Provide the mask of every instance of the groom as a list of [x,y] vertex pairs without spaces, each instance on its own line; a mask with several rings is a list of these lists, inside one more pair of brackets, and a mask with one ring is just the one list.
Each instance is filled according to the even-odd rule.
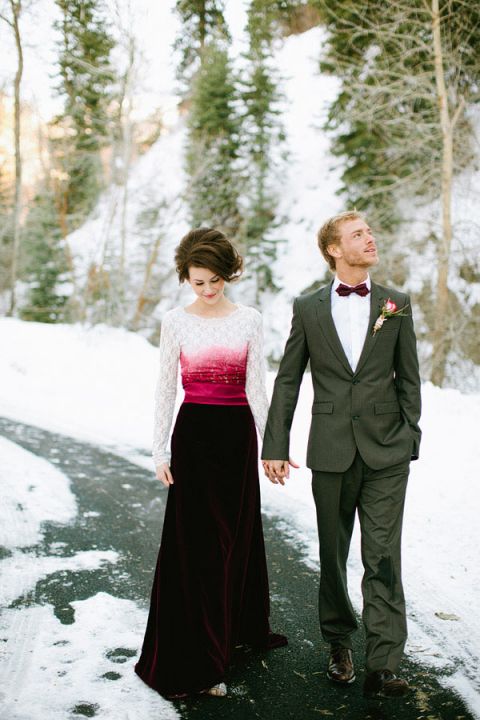
[[352,635],[358,626],[347,590],[346,566],[356,511],[360,520],[363,569],[363,618],[366,634],[366,674],[363,689],[365,695],[402,696],[410,690],[407,681],[396,675],[407,637],[405,605],[401,576],[401,527],[410,460],[418,459],[421,432],[418,425],[421,403],[417,352],[409,295],[372,282],[368,269],[378,263],[375,237],[362,216],[356,212],[344,212],[326,221],[318,233],[318,246],[336,277],[325,288],[295,299],[291,330],[277,376],[265,432],[262,455],[265,472],[272,482],[283,484],[289,473],[289,436],[302,378],[309,360],[314,393],[306,464],[312,471],[312,487],[316,506],[320,551],[319,617],[322,635],[330,647],[327,675],[332,682],[345,686],[356,680],[352,654]]

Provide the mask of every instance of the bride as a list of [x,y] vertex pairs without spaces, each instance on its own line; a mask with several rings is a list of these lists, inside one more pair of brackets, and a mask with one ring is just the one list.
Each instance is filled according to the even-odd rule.
[[[287,645],[286,637],[269,631],[269,590],[260,507],[256,426],[263,437],[268,408],[264,377],[262,317],[255,309],[231,302],[224,294],[225,287],[242,273],[242,259],[230,241],[218,230],[202,228],[190,231],[176,248],[175,263],[180,282],[188,281],[197,297],[191,305],[167,311],[162,323],[160,345],[160,371],[156,390],[153,458],[158,479],[169,488],[162,535],[142,653],[134,670],[148,685],[166,697],[173,698],[199,693],[221,696],[228,694],[224,682],[235,645],[246,644],[266,649]],[[171,457],[167,448],[175,402],[179,362],[185,396],[177,416],[171,440]]]

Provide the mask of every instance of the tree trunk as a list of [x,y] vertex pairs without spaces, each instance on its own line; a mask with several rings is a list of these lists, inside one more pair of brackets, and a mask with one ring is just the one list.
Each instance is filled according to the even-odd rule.
[[131,110],[133,102],[132,96],[133,92],[133,79],[135,62],[136,48],[134,39],[130,36],[129,41],[129,61],[125,76],[125,94],[123,106],[125,110],[120,119],[121,123],[122,141],[122,162],[123,176],[122,180],[123,184],[120,231],[120,288],[122,301],[125,296],[125,272],[127,228],[126,219],[128,202],[129,198],[128,193],[129,187],[128,187],[132,156],[133,135],[132,126]]
[[124,140],[126,147],[124,158],[126,165],[124,183],[122,191],[121,219],[120,226],[120,252],[119,275],[120,289],[122,300],[125,295],[125,273],[126,251],[127,225],[126,219],[129,196],[128,195],[129,170],[130,162],[130,151],[127,155],[127,147],[129,152],[132,145],[129,145],[130,141],[130,135],[125,132]]
[[13,217],[13,236],[12,257],[10,275],[10,303],[8,315],[13,317],[16,307],[16,292],[17,268],[20,239],[20,228],[22,177],[21,142],[21,112],[20,91],[23,72],[23,53],[19,25],[19,19],[22,9],[20,0],[10,0],[12,15],[12,26],[14,33],[18,60],[14,83],[14,134],[15,156],[15,183]]
[[206,25],[206,11],[205,2],[203,2],[200,10],[199,11],[199,24],[200,46],[200,54],[201,58],[202,58],[205,45],[207,32]]
[[437,257],[437,279],[435,296],[432,353],[431,382],[441,387],[444,382],[450,343],[448,338],[449,318],[448,295],[448,280],[452,235],[451,205],[452,200],[453,154],[453,123],[450,118],[444,72],[440,21],[439,0],[432,0],[432,27],[436,86],[442,136],[442,163],[441,184],[442,236],[439,243]]
[[139,328],[145,306],[148,300],[147,294],[152,275],[158,256],[162,236],[159,232],[154,242],[145,267],[144,277],[141,289],[137,301],[135,313],[131,325],[131,329],[135,331]]

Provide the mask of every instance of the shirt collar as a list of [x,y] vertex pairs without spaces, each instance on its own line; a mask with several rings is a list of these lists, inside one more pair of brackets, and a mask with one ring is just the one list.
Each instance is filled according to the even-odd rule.
[[[336,291],[336,289],[342,282],[338,277],[336,274],[335,276],[332,287],[332,293]],[[371,279],[369,274],[368,273],[366,280],[364,281],[369,291],[371,291]],[[349,287],[354,287],[346,283],[343,283],[343,284],[348,286]]]

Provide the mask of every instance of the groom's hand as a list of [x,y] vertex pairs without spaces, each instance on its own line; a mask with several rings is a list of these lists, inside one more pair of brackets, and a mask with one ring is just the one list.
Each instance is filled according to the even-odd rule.
[[285,485],[285,479],[289,477],[289,466],[299,468],[298,464],[290,458],[289,460],[262,460],[264,471],[267,478],[274,484],[278,484]]
[[272,483],[284,485],[285,481],[289,474],[289,463],[285,460],[270,460],[266,461],[262,461],[265,473],[265,474]]

